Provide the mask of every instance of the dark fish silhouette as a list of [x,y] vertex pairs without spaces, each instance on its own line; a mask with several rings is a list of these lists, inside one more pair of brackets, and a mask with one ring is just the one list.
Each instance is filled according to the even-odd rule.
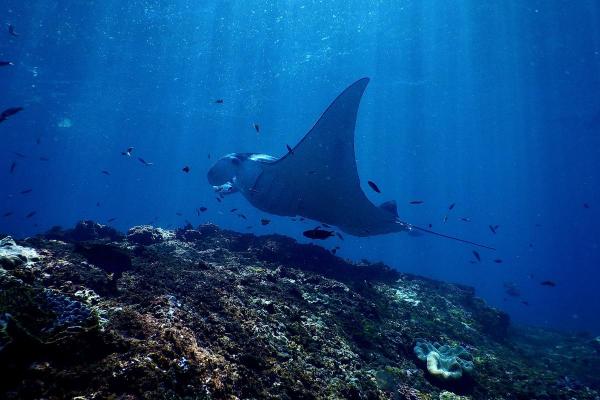
[[555,282],[550,280],[545,280],[547,281],[542,281],[540,284],[543,286],[555,287],[556,285],[556,283]]
[[294,153],[293,149],[288,145],[286,143],[286,147],[287,149],[289,154],[293,155]]
[[305,237],[316,240],[324,240],[337,234],[333,231],[323,230],[316,228],[315,229],[304,231],[303,234]]
[[493,261],[496,263],[501,263],[504,261],[501,259],[494,259]]
[[216,99],[215,102],[217,104],[223,104],[224,102],[224,100],[222,99]]
[[525,301],[521,301],[522,304],[526,306],[529,306],[529,302]]
[[455,203],[452,203],[448,208],[448,210],[452,210],[455,206]]
[[40,156],[39,159],[41,161],[49,161],[49,158],[42,156]]
[[16,165],[17,165],[15,161],[14,160],[11,164],[10,168],[10,172],[11,174],[15,171]]
[[8,33],[13,36],[16,37],[20,35],[15,31],[15,26],[11,24],[9,24],[8,27]]
[[188,173],[190,172],[190,167],[188,166],[184,166],[182,169],[183,172]]
[[143,164],[147,166],[150,166],[154,164],[150,162],[147,162],[147,161],[140,157],[138,157],[138,160]]
[[97,202],[96,205],[96,207],[100,207],[100,202]]
[[41,137],[38,137],[36,140],[36,144],[39,145],[41,142]]
[[336,233],[336,234],[340,240],[344,240],[344,238],[341,233],[337,232]]
[[217,197],[216,199],[220,204],[222,201],[223,200],[219,197]]
[[430,222],[428,225],[428,228],[432,228],[432,224]]
[[28,157],[24,154],[19,152],[13,152],[13,154],[14,154],[20,158],[25,158]]
[[475,257],[479,263],[480,261],[481,263],[481,258],[479,253],[477,251],[473,250],[472,252]]
[[255,130],[256,130],[257,133],[261,132],[260,131],[260,126],[258,124],[254,123],[253,125]]
[[202,207],[204,206],[200,207],[197,209],[201,212],[203,212],[207,211],[207,207]]
[[466,222],[471,222],[471,219],[470,218],[462,217],[461,216],[460,220]]
[[421,200],[412,200],[414,201],[410,201],[409,204],[418,205],[418,204],[422,204],[425,202]]
[[3,214],[3,217],[7,217],[12,215],[14,213],[12,212],[7,212]]
[[588,203],[583,203],[583,207],[587,209],[591,208],[590,207]]
[[26,189],[24,190],[23,190],[19,193],[22,194],[27,194],[32,192],[32,189]]
[[496,234],[496,230],[494,226],[490,225],[489,224],[489,229],[491,230],[493,234]]
[[102,170],[101,173],[105,175],[110,175],[110,172],[105,170]]
[[109,223],[114,221],[118,218],[114,217],[107,220],[108,224]]
[[132,153],[134,148],[132,147],[127,148],[124,152],[123,150],[121,153],[122,155],[127,156],[131,156]]
[[238,209],[237,208],[233,208],[229,211],[232,213],[236,212]]
[[184,215],[180,212],[179,212],[174,213],[178,216],[181,216]]
[[0,113],[0,122],[2,122],[6,120],[10,117],[16,114],[24,109],[23,107],[14,107],[6,109]]
[[32,217],[38,212],[35,211],[31,211],[33,212],[28,213],[25,217],[28,219]]
[[8,61],[0,61],[0,66],[13,66],[14,64],[12,62]]
[[381,193],[381,192],[378,186],[373,182],[369,180],[368,182],[367,182],[370,188],[377,193]]
[[236,214],[237,216],[245,220],[247,220],[247,218],[244,214],[238,213],[240,214]]
[[504,283],[504,285],[505,293],[513,297],[518,297],[520,296],[520,292],[515,284],[511,282],[506,282],[508,283]]
[[270,220],[268,219],[261,219],[261,223],[264,227],[264,225],[268,225],[270,222]]

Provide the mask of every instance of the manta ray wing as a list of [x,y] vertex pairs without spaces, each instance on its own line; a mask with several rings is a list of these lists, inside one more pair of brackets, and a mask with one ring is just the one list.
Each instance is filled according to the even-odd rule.
[[361,236],[398,231],[404,229],[397,222],[397,216],[388,209],[379,208],[369,201],[361,188],[356,164],[354,144],[354,134],[358,108],[369,79],[363,78],[351,85],[338,96],[322,115],[313,127],[296,146],[285,155],[276,161],[265,163],[263,171],[255,184],[249,199],[252,204],[265,211],[275,214],[289,216],[299,215],[333,225],[350,234]]

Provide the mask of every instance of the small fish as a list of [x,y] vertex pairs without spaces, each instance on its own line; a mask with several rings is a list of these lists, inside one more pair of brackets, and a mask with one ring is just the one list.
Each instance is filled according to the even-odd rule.
[[443,219],[443,223],[446,223],[448,220],[448,215],[445,215]]
[[216,199],[220,204],[222,201],[223,200],[219,197],[216,197]]
[[0,61],[0,67],[3,66],[14,66],[14,64],[12,62],[8,61]]
[[150,166],[154,164],[150,162],[147,162],[147,161],[140,157],[138,157],[138,160],[143,164],[147,166]]
[[494,226],[490,225],[489,224],[489,228],[493,234],[496,234],[496,230]]
[[245,220],[247,220],[247,218],[244,214],[238,213],[240,214],[236,214],[237,216]]
[[181,216],[184,215],[180,212],[179,212],[174,213],[178,216]]
[[418,204],[422,204],[425,202],[421,200],[412,200],[414,201],[410,201],[409,204],[418,205]]
[[527,301],[521,301],[522,304],[526,306],[529,306],[529,302]]
[[335,232],[333,231],[323,230],[316,228],[315,229],[309,230],[303,232],[303,236],[304,236],[311,239],[318,240],[324,240],[330,237],[335,236]]
[[134,148],[132,147],[127,148],[125,151],[120,152],[122,153],[120,154],[126,156],[130,157],[132,153]]
[[8,27],[8,33],[13,36],[16,37],[17,37],[20,35],[16,32],[15,27],[15,26],[11,24],[9,24]]
[[452,203],[448,208],[448,210],[452,210],[455,206],[455,203]]
[[190,167],[188,166],[184,166],[182,169],[183,172],[188,173],[190,172]]
[[223,104],[224,102],[224,100],[222,99],[216,99],[215,102],[217,104]]
[[212,154],[208,153],[207,158],[210,159],[211,159],[211,155]]
[[110,175],[110,172],[105,170],[102,170],[101,173],[105,175]]
[[432,224],[430,222],[428,225],[428,228],[432,229],[430,228],[432,228]]
[[583,203],[583,207],[587,209],[591,208],[590,207],[588,203]]
[[501,263],[504,261],[501,259],[494,259],[493,261],[496,263]]
[[114,217],[107,220],[108,224],[109,223],[114,221],[118,218]]
[[307,174],[312,175],[316,173],[316,171],[312,170],[311,170],[307,172]]
[[32,189],[26,189],[24,190],[23,190],[19,193],[22,194],[27,194],[32,192]]
[[203,207],[200,207],[197,209],[201,212],[203,212],[207,211],[207,207],[201,206]]
[[325,223],[322,223],[321,226],[325,228],[331,228],[331,226]]
[[264,225],[268,225],[270,222],[270,220],[268,219],[261,219],[261,223],[264,227]]
[[15,170],[17,164],[14,160],[11,164],[10,169],[10,173],[12,174]]
[[556,283],[555,282],[550,280],[545,280],[547,281],[542,281],[540,284],[543,286],[555,287],[556,285]]
[[40,156],[39,159],[41,161],[49,161],[49,158],[48,158],[44,156]]
[[29,213],[24,217],[28,219],[32,217],[38,212],[35,211],[33,211]]
[[236,212],[238,209],[237,208],[233,208],[229,211],[232,213]]
[[368,182],[367,182],[370,188],[377,193],[381,193],[381,192],[378,186],[374,182],[369,180]]
[[466,222],[471,222],[471,219],[466,217],[461,217],[460,220]]
[[12,215],[14,213],[12,212],[7,212],[3,214],[3,217],[8,217]]
[[330,250],[333,255],[336,255],[337,250],[338,249],[334,248]]
[[6,109],[0,113],[0,122],[2,122],[6,120],[10,117],[16,114],[24,109],[23,107],[14,107]]
[[286,147],[287,149],[289,154],[293,155],[294,153],[293,149],[287,144],[286,143]]
[[479,253],[477,251],[473,250],[472,252],[475,257],[479,263],[480,261],[481,263],[481,258]]
[[542,227],[542,224],[538,223],[537,224],[536,222],[535,227]]
[[97,202],[96,205],[96,207],[100,207],[101,206],[100,202]]
[[36,140],[36,144],[39,145],[41,142],[41,137],[38,137]]
[[253,125],[255,130],[256,130],[257,133],[260,133],[260,126],[258,124],[254,123]]
[[340,240],[344,240],[344,237],[340,234],[342,233],[336,232],[336,234]]

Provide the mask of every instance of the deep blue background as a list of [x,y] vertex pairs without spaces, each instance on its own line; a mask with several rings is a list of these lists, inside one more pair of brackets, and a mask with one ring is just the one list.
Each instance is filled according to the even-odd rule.
[[[123,230],[133,225],[152,222],[167,227],[209,221],[241,231],[286,233],[304,241],[300,233],[309,226],[274,217],[271,225],[263,228],[257,221],[265,215],[254,210],[239,196],[229,197],[220,205],[206,182],[205,173],[215,159],[228,152],[262,152],[278,156],[285,152],[285,144],[296,144],[340,90],[364,75],[372,78],[359,112],[356,143],[360,179],[376,181],[384,193],[377,195],[363,184],[366,194],[376,203],[396,198],[403,220],[499,247],[497,252],[482,251],[483,263],[470,264],[472,247],[433,237],[415,238],[400,234],[362,239],[330,240],[329,247],[340,243],[342,257],[382,260],[404,271],[472,285],[488,302],[508,311],[518,321],[564,329],[600,331],[599,246],[600,15],[597,1],[485,1],[215,1],[89,1],[2,1],[1,59],[13,60],[16,66],[0,68],[0,109],[23,104],[27,110],[0,125],[0,213],[15,212],[10,217],[0,217],[0,231],[23,237],[59,224],[67,227],[84,218],[103,222],[115,217],[114,225]],[[149,168],[119,153],[129,146],[135,146],[134,154],[156,164]],[[520,288],[521,298],[507,296],[502,285],[508,282]],[[228,211],[236,206],[248,216],[247,222]],[[21,36],[9,37],[5,26],[13,23]],[[541,287],[540,280],[556,280],[556,288]],[[210,209],[199,218],[194,211],[199,205]],[[489,232],[488,224],[500,224],[497,236]],[[8,173],[12,161],[18,162],[14,174]],[[180,171],[185,164],[192,168],[188,175]],[[424,200],[423,205],[408,205],[414,199]],[[38,214],[27,220],[24,215],[35,210]],[[448,214],[449,203],[457,206]]]

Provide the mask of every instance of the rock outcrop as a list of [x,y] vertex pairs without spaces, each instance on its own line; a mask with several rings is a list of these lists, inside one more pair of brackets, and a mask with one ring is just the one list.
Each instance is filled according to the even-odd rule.
[[[61,230],[15,243],[8,239],[6,249],[27,249],[26,262],[3,262],[0,268],[0,398],[12,399],[33,398],[149,398],[406,399],[598,399],[600,380],[592,367],[600,360],[590,340],[531,328],[510,327],[508,316],[477,299],[472,289],[400,273],[382,264],[352,264],[317,246],[300,244],[278,234],[260,237],[221,230],[214,225],[188,226],[174,233],[149,227],[131,229],[128,236],[99,234],[94,224],[90,235],[64,235]],[[420,337],[429,342],[460,344],[472,357],[473,368],[468,380],[452,387],[430,378],[425,365],[412,352]]]

